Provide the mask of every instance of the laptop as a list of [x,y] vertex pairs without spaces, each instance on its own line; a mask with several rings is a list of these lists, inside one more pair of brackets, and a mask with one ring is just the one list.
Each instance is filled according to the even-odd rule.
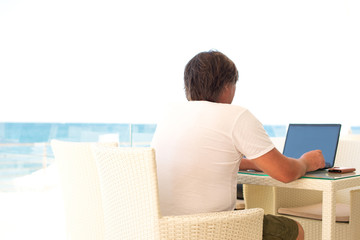
[[288,157],[295,158],[299,158],[306,152],[317,149],[321,150],[324,156],[325,160],[325,169],[330,168],[334,166],[335,160],[339,139],[340,134],[341,124],[289,124],[284,147],[283,154]]

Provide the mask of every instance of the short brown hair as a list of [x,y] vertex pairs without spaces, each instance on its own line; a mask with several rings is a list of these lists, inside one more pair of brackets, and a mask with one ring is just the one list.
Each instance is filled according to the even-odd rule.
[[238,72],[234,63],[226,56],[220,52],[211,50],[207,52],[202,52],[193,57],[186,65],[184,73],[184,81],[186,96],[188,100],[204,100],[214,102],[216,102],[224,86],[230,83],[236,84],[238,77]]

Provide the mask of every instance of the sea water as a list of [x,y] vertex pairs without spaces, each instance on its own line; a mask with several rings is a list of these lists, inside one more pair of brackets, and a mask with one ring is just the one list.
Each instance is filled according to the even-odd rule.
[[[54,157],[50,143],[53,139],[78,142],[94,142],[103,141],[118,142],[120,147],[146,147],[150,146],[153,135],[156,129],[156,124],[105,123],[34,123],[6,122],[0,124],[0,191],[7,189],[11,189],[12,180],[28,175],[39,170],[47,167],[54,162]],[[265,129],[271,137],[280,137],[285,136],[286,131],[286,127],[282,125],[264,125]]]
[[54,161],[54,157],[50,143],[52,139],[67,141],[82,142],[91,142],[106,141],[117,142],[120,147],[143,147],[150,146],[152,138],[156,128],[156,124],[138,124],[84,123],[23,123],[7,122],[5,123],[0,123],[0,192],[6,184],[8,189],[11,184],[12,180],[27,175],[51,165]]

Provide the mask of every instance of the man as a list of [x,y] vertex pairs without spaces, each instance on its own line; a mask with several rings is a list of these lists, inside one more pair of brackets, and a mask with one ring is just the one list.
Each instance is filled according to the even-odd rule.
[[[298,159],[289,158],[281,154],[274,146],[262,125],[247,109],[239,106],[231,105],[235,93],[238,76],[238,72],[234,63],[222,53],[214,51],[200,53],[190,60],[185,69],[184,75],[185,91],[188,102],[171,106],[166,113],[162,122],[158,123],[157,129],[153,139],[153,146],[156,152],[160,200],[160,206],[163,215],[171,215],[192,214],[204,212],[229,211],[234,209],[236,198],[237,173],[238,169],[250,169],[261,170],[277,180],[284,182],[289,182],[299,178],[307,172],[321,168],[325,166],[323,155],[320,150],[308,152]],[[266,215],[264,219],[264,239],[303,239],[303,230],[300,224],[288,218]]]

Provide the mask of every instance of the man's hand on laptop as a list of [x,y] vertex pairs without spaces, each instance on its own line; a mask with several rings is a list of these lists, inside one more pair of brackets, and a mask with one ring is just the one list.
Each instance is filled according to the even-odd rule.
[[321,150],[315,150],[304,153],[299,160],[303,161],[306,166],[306,170],[307,172],[312,171],[314,171],[325,167],[325,160]]

